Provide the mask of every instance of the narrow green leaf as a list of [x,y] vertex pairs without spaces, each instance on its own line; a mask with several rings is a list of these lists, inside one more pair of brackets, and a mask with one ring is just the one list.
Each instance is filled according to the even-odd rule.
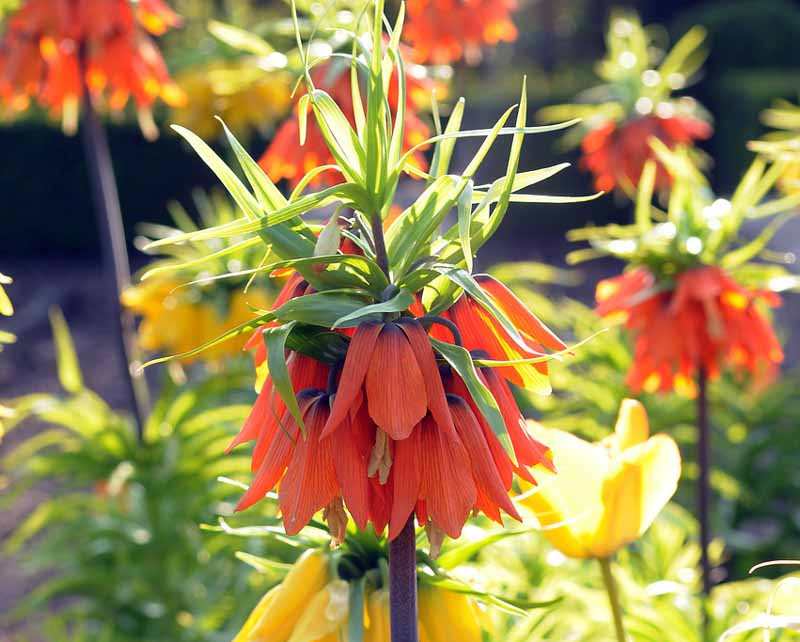
[[652,199],[655,183],[655,179],[657,166],[654,160],[650,159],[645,163],[638,186],[638,189],[635,208],[635,219],[636,225],[640,234],[645,234],[652,228],[651,211]]
[[177,354],[160,357],[149,361],[142,365],[142,369],[158,364],[195,355],[222,342],[256,328],[263,324],[274,320],[276,315],[272,312],[268,312],[253,319],[240,324],[218,336],[193,349]]
[[415,301],[414,296],[408,291],[401,289],[390,299],[384,302],[367,305],[353,312],[342,317],[335,322],[332,327],[333,329],[354,327],[360,324],[364,320],[378,314],[401,312],[407,310]]
[[459,197],[457,203],[458,229],[460,242],[467,268],[467,271],[471,273],[473,268],[473,254],[471,246],[471,231],[473,187],[473,182],[471,179],[464,190]]
[[270,375],[274,387],[277,391],[287,408],[297,422],[305,438],[305,428],[304,424],[286,362],[285,355],[285,346],[287,337],[294,327],[296,322],[291,321],[280,326],[265,328],[262,333],[267,351],[267,362]]
[[63,388],[70,393],[77,393],[84,388],[84,384],[77,356],[71,334],[61,311],[58,307],[52,306],[49,311],[50,322],[53,334],[56,350],[58,378]]
[[299,131],[299,143],[301,146],[305,145],[307,133],[307,127],[308,113],[310,105],[310,95],[306,93],[302,95],[298,101],[297,112]]
[[287,205],[287,200],[256,162],[247,152],[222,119],[217,117],[222,126],[228,141],[231,146],[244,173],[254,191],[257,198],[266,211],[276,210]]
[[518,359],[501,360],[479,359],[474,360],[475,365],[482,367],[504,367],[527,364],[533,364],[546,362],[552,360],[559,360],[564,356],[568,356],[587,343],[593,340],[598,336],[608,331],[611,328],[602,328],[580,341],[564,349],[538,357]]
[[271,54],[276,50],[263,39],[251,32],[232,25],[215,20],[209,20],[207,27],[210,34],[222,42],[236,49],[258,56],[267,56]]
[[734,269],[744,264],[756,256],[763,251],[782,225],[792,218],[794,214],[788,214],[780,215],[775,218],[763,229],[761,233],[752,240],[744,245],[726,254],[721,260],[721,266],[728,270]]
[[517,530],[502,530],[483,534],[480,538],[469,541],[463,541],[459,540],[453,547],[449,548],[435,560],[442,568],[448,569],[453,569],[467,562],[486,547],[510,537],[529,534],[535,529],[519,529]]
[[349,341],[342,333],[337,332],[321,331],[319,327],[297,324],[289,336],[286,343],[287,348],[306,355],[324,363],[333,364],[342,359],[346,354]]
[[477,302],[498,321],[511,338],[515,340],[522,348],[526,347],[525,343],[514,324],[508,318],[501,308],[499,308],[492,298],[486,294],[471,274],[460,268],[455,268],[450,266],[444,267],[439,267],[435,266],[433,268],[462,288]]
[[191,268],[196,268],[207,264],[211,264],[215,262],[219,259],[239,252],[263,243],[261,239],[257,237],[253,237],[222,248],[221,250],[188,261],[159,263],[142,274],[141,280],[144,281],[156,275],[165,273],[181,271]]
[[491,135],[501,136],[510,135],[516,135],[535,134],[561,130],[572,126],[578,123],[582,119],[575,119],[568,121],[551,125],[537,126],[532,126],[521,128],[513,127],[500,127],[495,134],[495,129],[484,129],[468,130],[448,133],[448,131],[440,135],[436,135],[422,141],[406,151],[401,159],[401,164],[403,164],[415,153],[421,149],[439,141],[445,140],[475,137],[483,137]]
[[366,163],[365,153],[357,136],[353,130],[348,120],[334,100],[324,90],[315,89],[310,93],[311,101],[318,124],[330,151],[345,174],[351,181],[357,182],[362,178],[364,167]]
[[706,35],[706,29],[700,26],[694,26],[676,43],[664,59],[658,70],[661,77],[666,79],[670,75],[674,73],[686,73],[683,69],[684,64],[691,55],[697,51],[705,39]]
[[467,350],[462,347],[444,342],[431,338],[431,342],[434,347],[450,365],[463,380],[474,401],[484,418],[490,426],[513,463],[517,464],[516,457],[508,435],[506,426],[496,400],[478,376],[471,356]]
[[189,130],[179,125],[172,125],[173,130],[183,137],[217,176],[234,199],[238,206],[247,217],[252,220],[258,219],[262,212],[258,203],[254,197],[245,187],[234,173],[214,151],[198,136]]
[[364,305],[363,299],[341,291],[331,290],[307,295],[290,300],[273,312],[276,318],[285,321],[297,321],[306,324],[330,328],[341,318],[362,309]]
[[[456,141],[456,138],[446,138],[442,137],[436,144],[430,172],[432,180],[445,175],[449,172],[449,168]],[[461,126],[465,105],[465,99],[461,97],[451,111],[444,134],[453,134],[459,131]],[[437,136],[443,135],[437,131]]]

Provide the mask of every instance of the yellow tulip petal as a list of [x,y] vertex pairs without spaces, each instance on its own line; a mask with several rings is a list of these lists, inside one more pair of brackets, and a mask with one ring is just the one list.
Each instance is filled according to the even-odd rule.
[[635,445],[646,441],[649,436],[649,426],[647,414],[643,405],[638,401],[634,399],[624,399],[621,404],[615,428],[616,444],[619,453]]
[[603,514],[591,548],[594,557],[607,557],[644,533],[664,506],[675,493],[680,476],[681,458],[677,445],[671,437],[664,435],[656,435],[645,442],[628,449],[615,461],[602,489]]
[[279,593],[281,586],[277,585],[271,589],[263,596],[246,621],[243,627],[232,642],[247,642],[251,639],[251,635],[256,625],[267,609]]
[[380,589],[371,593],[366,600],[368,612],[368,623],[364,633],[364,642],[390,642],[389,599],[388,589]]
[[294,628],[288,642],[316,642],[336,633],[348,615],[348,608],[349,586],[346,581],[338,579],[331,582],[315,595],[309,602]]
[[249,636],[244,638],[241,642],[253,642],[265,640],[272,642],[285,642],[289,637],[311,598],[322,590],[329,581],[328,557],[320,548],[305,552],[294,565],[281,584],[281,591],[269,604],[261,615]]
[[441,589],[434,586],[421,586],[419,590],[419,618],[420,626],[424,628],[430,642],[448,642],[456,640],[460,642],[481,642],[482,638],[480,625],[472,609],[469,598],[465,595]]
[[523,490],[528,494],[518,502],[532,510],[544,529],[543,533],[548,540],[565,555],[580,558],[591,556],[590,545],[602,515],[601,504],[601,490],[609,465],[609,454],[606,448],[592,444],[569,433],[553,429],[538,429],[534,428],[535,435],[550,447],[557,473],[537,472],[538,488],[523,484]]

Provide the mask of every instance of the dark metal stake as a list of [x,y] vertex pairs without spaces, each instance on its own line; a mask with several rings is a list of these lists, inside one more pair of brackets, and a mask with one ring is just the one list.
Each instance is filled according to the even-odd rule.
[[391,634],[391,642],[418,642],[418,625],[416,559],[416,542],[413,513],[399,536],[389,544],[390,610]]
[[89,98],[86,94],[83,101],[80,131],[92,189],[92,193],[102,249],[103,269],[108,281],[107,291],[110,304],[117,321],[115,325],[123,371],[122,376],[127,385],[137,425],[137,437],[142,441],[144,421],[148,413],[150,400],[146,381],[140,367],[142,362],[136,339],[134,319],[120,304],[120,295],[123,289],[130,284],[130,270],[118,195],[108,143],[104,128]]

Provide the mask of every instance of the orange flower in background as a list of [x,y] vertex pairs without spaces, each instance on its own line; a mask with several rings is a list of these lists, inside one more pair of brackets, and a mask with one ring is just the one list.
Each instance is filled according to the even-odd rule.
[[646,268],[637,268],[616,277],[599,282],[596,290],[597,312],[602,315],[621,313],[625,315],[627,328],[633,333],[635,345],[633,364],[627,380],[632,389],[667,392],[674,389],[690,395],[694,393],[694,379],[701,366],[711,378],[717,376],[725,363],[758,376],[769,375],[783,359],[783,353],[769,321],[757,307],[758,300],[773,307],[780,304],[780,297],[773,292],[745,289],[720,268],[704,266],[685,271],[676,277],[674,287],[666,291],[656,288],[656,278]]
[[[657,160],[648,140],[655,136],[671,150],[680,145],[691,145],[694,141],[709,138],[712,133],[711,125],[704,121],[686,116],[662,117],[651,115],[637,118],[621,123],[611,121],[589,132],[583,140],[581,165],[593,173],[595,189],[609,192],[618,186],[632,190],[639,182],[645,163],[651,159]],[[672,178],[661,163],[657,163],[655,186],[659,191],[672,185]]]
[[105,100],[113,111],[122,109],[131,96],[136,104],[145,135],[156,134],[149,110],[158,98],[171,105],[178,105],[185,99],[183,93],[172,81],[160,53],[146,32],[158,35],[181,22],[179,17],[160,0],[140,0],[135,7],[127,0],[27,0],[9,19],[0,47],[0,100],[17,110],[25,109],[32,98],[38,101],[63,120],[65,131],[75,131],[84,81],[95,101]]
[[470,65],[480,61],[482,47],[516,40],[517,31],[510,14],[516,7],[515,0],[410,0],[406,4],[406,20],[404,30],[404,38],[413,45],[414,55],[422,62],[437,64],[448,64],[464,58]]
[[[256,477],[236,508],[245,509],[279,486],[279,503],[287,533],[296,533],[321,509],[336,538],[343,538],[348,511],[361,530],[370,522],[379,534],[388,526],[390,539],[398,535],[412,513],[427,530],[434,552],[445,536],[458,537],[469,514],[478,510],[502,524],[502,511],[516,519],[520,518],[508,495],[515,473],[530,483],[536,483],[530,469],[540,465],[552,470],[549,449],[530,435],[505,378],[524,383],[534,379],[520,376],[515,368],[479,368],[479,379],[495,399],[508,434],[513,460],[489,424],[462,378],[435,356],[426,328],[428,317],[402,316],[393,321],[368,321],[340,334],[352,337],[341,361],[331,365],[290,350],[287,369],[304,421],[304,433],[277,393],[271,379],[267,378],[247,421],[228,449],[255,439],[252,466]],[[523,342],[509,347],[510,336],[491,319],[483,316],[472,299],[464,295],[429,328],[432,336],[460,344],[474,353],[505,359],[543,355],[545,347],[562,349],[564,345],[501,284],[490,277],[477,277],[482,288],[516,323]],[[279,297],[282,302],[311,292],[300,275],[294,274]],[[256,348],[256,363],[263,363],[267,356],[260,328],[247,345]],[[411,310],[423,314],[418,303]]]
[[[322,165],[336,164],[313,115],[308,114],[305,144],[300,146],[298,113],[296,107],[291,116],[279,127],[266,151],[259,160],[260,165],[271,179],[276,182],[284,177],[293,188],[308,171]],[[406,78],[407,85],[406,116],[404,136],[404,151],[430,137],[430,129],[415,113],[422,101],[428,99],[433,84],[408,72]],[[352,99],[349,70],[345,69],[333,75],[330,64],[323,64],[311,75],[315,86],[328,92],[350,122],[351,126],[355,127],[355,119]],[[388,96],[393,115],[398,102],[398,83],[395,75],[391,80]],[[340,182],[341,178],[328,171],[318,176],[311,185]],[[413,155],[412,164],[424,170],[428,164],[420,151]]]

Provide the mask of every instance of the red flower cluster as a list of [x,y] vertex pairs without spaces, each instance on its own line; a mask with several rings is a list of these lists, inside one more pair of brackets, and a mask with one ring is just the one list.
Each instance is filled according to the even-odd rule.
[[24,109],[31,98],[35,98],[57,115],[67,112],[76,114],[85,81],[93,97],[106,96],[111,110],[121,109],[132,95],[139,109],[148,109],[159,97],[170,105],[180,104],[184,99],[183,93],[172,81],[159,51],[143,30],[158,35],[181,21],[161,0],[139,0],[135,8],[129,0],[26,0],[18,11],[10,17],[0,47],[0,99],[17,109]]
[[[296,106],[293,113],[278,129],[272,141],[258,162],[266,174],[275,182],[283,178],[287,179],[291,187],[295,187],[305,174],[316,167],[336,163],[314,117],[308,114],[305,145],[299,146],[299,121]],[[404,137],[404,151],[425,140],[431,135],[428,127],[414,112],[422,100],[429,99],[430,83],[408,74],[406,78],[406,115]],[[328,92],[347,118],[351,125],[355,128],[355,118],[353,106],[349,71],[345,69],[331,78],[331,68],[329,63],[318,67],[311,76],[315,86]],[[398,84],[396,74],[391,80],[388,97],[393,116],[398,102]],[[428,166],[422,152],[413,154],[412,163],[423,171]],[[339,182],[328,172],[317,177],[311,184]]]
[[[530,367],[546,373],[546,363],[520,364],[503,368],[478,367],[478,376],[498,403],[517,462],[513,462],[478,408],[463,379],[435,356],[426,328],[430,320],[416,303],[407,315],[389,321],[364,323],[344,333],[352,336],[343,362],[333,367],[292,351],[286,363],[305,423],[305,437],[267,378],[247,421],[229,448],[256,439],[252,462],[255,478],[237,508],[246,509],[279,484],[279,504],[287,533],[295,534],[321,509],[335,536],[342,536],[347,519],[345,506],[360,529],[371,523],[378,534],[388,526],[390,539],[398,535],[412,513],[427,527],[434,547],[444,534],[457,538],[470,512],[479,510],[500,523],[502,510],[516,519],[520,518],[508,495],[514,473],[534,483],[530,468],[541,464],[552,469],[549,450],[530,435],[505,379],[524,384],[530,377]],[[565,347],[510,291],[489,276],[477,277],[482,288],[519,328],[519,337],[512,337],[466,293],[431,327],[431,334],[447,342],[460,342],[476,356],[498,361],[543,356],[546,348],[559,350]],[[311,291],[298,274],[288,281],[276,305]],[[251,340],[257,366],[267,357],[259,329]]]
[[[712,133],[712,128],[707,122],[686,116],[662,117],[651,115],[637,118],[621,123],[609,122],[591,131],[583,140],[581,165],[593,173],[596,190],[610,191],[621,185],[633,188],[638,185],[645,163],[656,158],[647,141],[654,136],[671,149],[681,145],[689,145],[698,140],[708,138]],[[658,190],[669,187],[673,181],[666,169],[659,162],[657,166],[655,186]]]
[[676,279],[674,289],[667,291],[655,289],[656,279],[646,268],[637,268],[619,276],[599,282],[596,290],[597,312],[602,315],[621,313],[626,315],[626,327],[632,331],[635,341],[635,351],[633,365],[627,380],[632,389],[665,392],[675,389],[691,395],[694,390],[693,379],[701,366],[710,377],[717,376],[724,361],[757,375],[766,373],[782,361],[783,354],[770,323],[757,308],[756,301],[761,300],[771,306],[780,305],[780,297],[773,292],[748,290],[740,285],[720,268],[705,266],[683,272]]
[[406,20],[403,37],[412,44],[416,55],[420,61],[436,64],[448,64],[463,58],[472,65],[480,60],[482,46],[495,45],[500,41],[511,42],[517,38],[517,30],[509,15],[516,7],[515,0],[409,0],[406,4]]

